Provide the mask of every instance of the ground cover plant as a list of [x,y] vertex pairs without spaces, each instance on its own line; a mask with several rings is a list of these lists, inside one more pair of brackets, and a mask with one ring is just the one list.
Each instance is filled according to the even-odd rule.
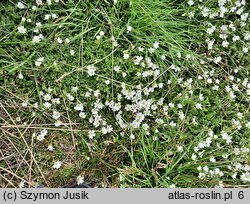
[[250,183],[250,78],[250,20],[249,16],[250,2],[243,0],[79,0],[47,0],[21,1],[8,0],[0,2],[0,187],[61,187],[85,182],[94,187],[172,187],[247,187]]

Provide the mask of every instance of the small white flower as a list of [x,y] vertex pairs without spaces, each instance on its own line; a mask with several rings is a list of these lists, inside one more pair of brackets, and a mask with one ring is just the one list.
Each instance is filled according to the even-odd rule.
[[71,90],[73,92],[77,92],[78,91],[78,87],[76,86],[74,87],[72,87]]
[[63,123],[59,120],[58,120],[53,124],[57,127],[58,127],[62,125]]
[[216,160],[213,156],[212,158],[211,156],[210,161],[214,163],[215,161],[216,163]]
[[90,130],[88,133],[88,135],[89,139],[93,139],[95,136],[96,135],[94,130]]
[[25,7],[23,3],[22,2],[18,2],[17,7],[20,9],[24,9]]
[[18,76],[19,79],[23,79],[24,78],[21,72],[20,72]]
[[52,13],[51,15],[53,19],[54,19],[58,18],[57,14]]
[[28,105],[28,100],[26,100],[22,102],[22,107],[27,107]]
[[144,50],[144,48],[142,47],[138,47],[138,51],[141,52],[145,51]]
[[48,151],[53,151],[54,149],[54,147],[50,144],[47,148]]
[[243,47],[242,51],[245,53],[246,53],[250,50],[246,47]]
[[229,43],[228,41],[223,41],[222,44],[223,47],[228,47]]
[[177,151],[179,152],[183,152],[183,146],[177,146]]
[[159,48],[159,44],[161,44],[159,42],[155,42],[153,45],[153,49],[154,47],[155,49]]
[[197,155],[193,154],[192,153],[192,158],[191,156],[192,160],[196,160],[197,159]]
[[78,186],[79,184],[83,184],[84,182],[84,177],[79,175],[77,178],[77,182]]
[[231,39],[235,42],[237,41],[241,39],[240,38],[239,36],[235,36]]
[[123,77],[126,77],[127,75],[126,71],[125,73],[124,71],[122,74]]
[[132,31],[132,28],[129,24],[127,27],[127,31],[128,33]]
[[85,111],[84,113],[83,111],[79,113],[79,117],[83,118],[82,119],[86,118],[86,116]]
[[221,62],[222,58],[219,56],[215,58],[214,57],[214,61],[213,59],[214,63],[219,64],[217,63]]
[[20,25],[22,26],[18,26],[18,28],[17,28],[19,33],[23,34],[26,33],[27,30],[24,26]]
[[43,141],[45,138],[45,136],[40,134],[37,136],[37,140],[39,141]]
[[194,5],[194,1],[193,0],[189,0],[188,3],[189,7],[190,6]]
[[50,108],[52,104],[48,102],[44,102],[46,103],[43,103],[44,107],[48,109]]
[[41,66],[42,62],[43,64],[44,58],[45,57],[40,57],[42,58],[38,58],[35,62],[36,67],[37,66]]
[[83,105],[82,104],[78,104],[73,108],[77,111],[83,111]]
[[129,54],[128,53],[124,53],[123,57],[125,60],[129,59]]
[[19,184],[19,188],[24,188],[25,184],[25,181],[21,181]]
[[65,40],[65,44],[66,42],[67,44],[70,43],[70,39],[68,38],[66,38]]
[[119,67],[118,65],[114,67],[114,71],[117,72],[121,71],[120,70],[120,65]]
[[56,120],[60,118],[60,113],[57,111],[53,111],[53,116],[52,117]]
[[202,104],[198,103],[197,104],[196,102],[195,107],[200,110],[202,109]]
[[49,94],[45,94],[43,97],[45,101],[50,101],[51,99],[51,95]]
[[52,168],[57,169],[59,169],[61,167],[62,163],[61,161],[56,161],[52,167]]
[[100,31],[99,35],[102,36],[106,35],[105,34],[104,31]]
[[130,140],[131,138],[132,140],[135,139],[135,135],[133,134],[131,134],[130,136]]
[[89,76],[94,76],[95,75],[96,67],[95,69],[94,65],[90,65],[88,66],[87,67],[87,72]]
[[75,51],[74,50],[70,50],[70,55],[72,55],[72,57],[75,53]]
[[57,42],[61,44],[63,41],[59,36],[57,39]]

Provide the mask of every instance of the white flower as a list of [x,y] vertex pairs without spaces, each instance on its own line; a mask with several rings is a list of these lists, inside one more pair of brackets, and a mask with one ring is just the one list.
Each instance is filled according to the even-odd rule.
[[44,100],[46,101],[50,101],[51,99],[51,95],[49,94],[47,94],[43,96]]
[[240,176],[240,179],[244,182],[250,182],[250,173],[248,172],[244,173]]
[[46,103],[43,103],[44,107],[48,109],[50,108],[52,104],[48,102],[44,102]]
[[34,36],[32,40],[33,43],[38,43],[45,38],[44,37],[42,34],[37,35],[39,36]]
[[232,137],[228,135],[225,131],[221,131],[221,135],[224,140],[226,140],[226,143],[229,144],[232,142]]
[[89,139],[93,139],[95,136],[96,135],[94,130],[90,130],[88,133],[88,135]]
[[58,17],[57,14],[52,13],[51,15],[53,19],[56,19]]
[[250,50],[246,47],[243,47],[242,50],[245,54],[246,53]]
[[73,108],[77,111],[83,111],[83,105],[82,104],[78,104]]
[[177,146],[177,151],[179,152],[183,152],[183,146]]
[[51,0],[47,0],[47,4],[50,5],[52,4]]
[[62,163],[63,162],[57,161],[56,161],[52,167],[52,168],[57,169],[59,169],[61,167]]
[[44,18],[44,20],[47,20],[51,18],[51,15],[50,14],[46,14]]
[[215,161],[216,163],[216,160],[213,156],[212,158],[211,156],[210,161],[214,163]]
[[77,178],[77,182],[78,186],[79,184],[83,184],[84,182],[84,177],[79,175]]
[[114,71],[117,72],[121,71],[120,70],[120,65],[119,67],[118,65],[114,67]]
[[27,30],[24,26],[20,25],[22,26],[18,26],[18,28],[17,28],[19,33],[23,34],[26,33]]
[[27,107],[28,105],[28,100],[26,100],[22,102],[22,107]]
[[66,94],[67,98],[71,101],[74,101],[74,97],[69,93]]
[[76,86],[74,87],[72,87],[71,90],[73,92],[77,92],[78,91],[78,87]]
[[127,31],[128,33],[132,31],[132,28],[129,24],[127,27]]
[[41,66],[42,62],[43,64],[44,58],[45,57],[40,57],[42,58],[38,58],[35,62],[36,67],[37,66]]
[[196,102],[195,107],[200,110],[202,109],[202,104],[198,103],[197,104]]
[[129,59],[129,54],[125,53],[124,52],[123,58],[125,59]]
[[70,43],[70,39],[68,38],[66,38],[65,40],[65,44],[66,42],[67,44]]
[[171,109],[172,108],[175,106],[173,103],[169,103],[168,105]]
[[131,134],[130,137],[130,139],[135,139],[135,135],[133,134]]
[[241,39],[240,38],[239,36],[235,36],[231,39],[235,42],[237,41]]
[[105,34],[104,31],[100,31],[99,35],[102,36],[106,35]]
[[82,119],[86,118],[86,116],[85,111],[84,113],[83,111],[79,113],[79,117],[84,118]]
[[95,75],[96,67],[95,69],[94,65],[91,65],[87,66],[87,72],[89,75],[90,76],[94,76]]
[[20,79],[23,79],[24,78],[21,72],[18,74],[18,78]]
[[192,153],[192,158],[191,156],[192,160],[196,160],[197,159],[197,155],[193,154]]
[[189,6],[191,6],[195,3],[194,2],[193,0],[189,0],[188,3]]
[[70,55],[72,55],[72,57],[75,53],[75,51],[74,50],[70,50]]
[[46,138],[42,135],[40,133],[37,137],[38,142],[39,141],[42,141]]
[[24,9],[25,7],[23,3],[22,2],[18,2],[17,7],[20,9]]
[[155,48],[152,48],[152,47],[148,49],[149,53],[152,54],[155,50]]
[[57,111],[53,111],[53,116],[52,117],[56,120],[60,118],[60,113]]
[[61,44],[63,41],[59,36],[57,39],[57,42]]
[[42,5],[43,4],[42,0],[36,0],[36,4],[38,5]]
[[57,128],[58,127],[62,125],[63,123],[61,121],[57,120],[54,124]]
[[172,127],[176,127],[176,123],[172,121],[168,124]]
[[144,50],[144,48],[142,47],[138,47],[138,51],[141,52],[145,51]]
[[213,62],[214,60],[214,63],[218,64],[222,59],[219,55],[218,57],[214,58]]
[[37,140],[42,141],[44,140],[46,135],[47,135],[48,132],[45,128],[44,131],[43,129],[37,137]]
[[248,121],[245,125],[249,130],[250,128],[250,121]]
[[222,44],[223,47],[228,47],[229,43],[228,41],[223,41]]
[[155,49],[159,48],[159,44],[161,44],[159,42],[155,42],[153,45],[153,49],[154,47]]
[[50,144],[47,148],[48,151],[53,151],[54,149],[54,147]]
[[19,188],[24,188],[25,184],[25,181],[21,181],[19,184]]

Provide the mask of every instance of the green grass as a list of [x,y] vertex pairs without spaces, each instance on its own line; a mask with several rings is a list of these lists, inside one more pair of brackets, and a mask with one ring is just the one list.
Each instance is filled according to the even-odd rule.
[[[70,0],[50,5],[38,6],[37,10],[32,10],[30,1],[24,1],[26,9],[18,9],[16,5],[18,1],[8,1],[0,4],[0,166],[0,187],[17,187],[21,181],[25,181],[25,186],[33,187],[41,183],[47,187],[60,187],[75,183],[78,175],[84,176],[84,180],[92,186],[111,187],[159,188],[164,187],[212,187],[222,184],[226,187],[249,186],[249,182],[241,178],[244,172],[249,174],[250,157],[249,152],[250,145],[249,140],[250,130],[247,126],[250,120],[248,86],[242,82],[249,77],[250,65],[249,54],[242,51],[243,46],[249,48],[249,41],[243,39],[244,34],[249,33],[249,19],[243,27],[239,27],[239,15],[227,14],[222,18],[210,19],[202,16],[196,1],[194,6],[188,6],[187,1],[171,0],[132,0],[119,0],[115,6],[112,1],[97,0],[93,1]],[[155,88],[149,95],[142,94],[142,99],[149,100],[155,105],[162,98],[162,105],[158,105],[142,122],[149,125],[148,130],[140,126],[132,129],[131,125],[136,117],[143,112],[144,104],[140,111],[133,112],[140,100],[134,101],[124,97],[126,91],[144,92],[148,88]],[[134,64],[134,56],[150,57],[153,64],[159,66],[159,75],[144,77],[138,75],[152,69]],[[221,46],[222,41],[219,37],[219,26],[235,22],[236,32],[229,32],[230,45],[227,49]],[[122,121],[129,126],[123,129],[116,117],[117,112],[106,106],[105,101],[120,101]],[[94,122],[88,120],[95,115],[92,111],[97,102],[102,102],[104,106],[97,113],[104,118],[99,127],[95,127]],[[52,105],[50,109],[44,109],[44,97],[40,95],[40,91],[50,94],[54,98],[60,98],[61,103]],[[32,38],[35,34],[34,29],[36,22],[43,23],[40,29],[45,39],[37,44],[32,43]],[[214,170],[218,167],[223,174],[200,176],[199,166]],[[53,115],[54,110],[60,111],[63,126],[55,127]],[[79,112],[74,109],[75,104],[83,103],[86,119],[79,118]],[[193,149],[208,138],[212,138],[211,144],[197,152]],[[43,141],[38,141],[36,137],[42,129],[48,129],[48,134]],[[95,64],[97,73],[93,76],[88,76],[87,69],[90,64]],[[208,27],[207,22],[217,26],[217,30],[210,36],[206,33]],[[212,0],[199,4],[217,10],[216,1]],[[113,126],[111,133],[103,134],[101,128],[106,126],[102,122]],[[207,49],[206,37],[216,41],[212,50]],[[222,130],[232,137],[232,142],[228,143],[223,139]],[[44,15],[53,13],[57,15],[56,19],[44,20]],[[158,41],[161,46],[151,54],[149,49]],[[18,25],[24,25],[27,30],[25,34],[18,33]],[[96,131],[95,139],[89,139],[88,133],[91,129]],[[58,169],[52,168],[55,161],[62,161],[62,166]],[[222,56],[222,61],[217,64],[212,62],[212,58]],[[36,66],[35,61],[41,57],[45,59],[41,66]],[[64,40],[69,37],[70,43],[57,43],[59,37]],[[231,87],[235,95],[234,99],[226,89],[227,85]],[[236,34],[242,38],[235,43],[230,39]],[[240,121],[241,129],[232,124],[233,120]],[[96,37],[103,30],[104,35],[99,41]],[[71,93],[75,100],[70,101],[66,93]],[[188,12],[196,11],[194,17],[188,17]],[[123,54],[128,53],[131,57],[125,61]],[[46,150],[51,143],[55,151]],[[202,110],[196,108],[197,103],[202,103]],[[25,16],[31,23],[20,21]],[[78,91],[72,93],[72,87],[78,87]],[[180,110],[186,119],[180,120]],[[93,94],[96,89],[100,91],[99,96]],[[117,65],[121,67],[119,72],[114,71]],[[133,31],[127,32],[127,26],[131,26]],[[175,106],[164,109],[172,102]],[[138,47],[143,47],[145,51],[139,52]],[[75,50],[75,55],[70,55],[70,50]],[[164,88],[156,88],[162,82]],[[85,96],[88,91],[92,93],[90,97]],[[174,70],[172,65],[178,67],[179,71]],[[21,105],[27,100],[28,106]],[[242,119],[236,114],[243,113]],[[193,154],[197,155],[197,159],[192,159]],[[218,85],[218,90],[214,90],[214,85]],[[208,133],[212,131],[218,138]],[[133,105],[130,112],[128,104]],[[235,148],[241,148],[239,154]],[[241,163],[239,169],[234,166]],[[25,78],[19,79],[20,73]],[[201,101],[200,93],[205,98]],[[130,139],[132,133],[136,138]],[[231,176],[237,172],[235,179]],[[247,3],[245,10],[250,7]],[[112,35],[117,43],[113,42]],[[212,156],[216,161],[211,161]]]

